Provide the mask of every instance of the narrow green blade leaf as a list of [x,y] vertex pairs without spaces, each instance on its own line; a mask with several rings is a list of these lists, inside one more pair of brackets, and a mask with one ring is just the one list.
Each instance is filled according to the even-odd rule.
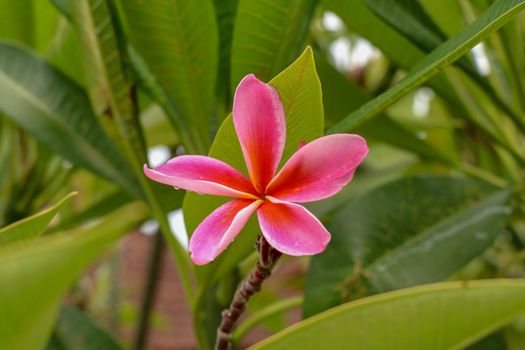
[[337,307],[298,323],[250,348],[254,350],[269,349],[273,350],[284,349],[288,350],[299,349],[365,349],[369,350],[398,349],[423,349],[427,350],[454,349],[462,349],[510,321],[525,311],[525,280],[487,280],[485,281],[455,282],[442,283],[412,288],[362,299]]
[[103,329],[92,319],[80,311],[71,307],[63,306],[60,312],[59,318],[52,336],[50,343],[47,345],[46,350],[123,350],[123,348],[107,331]]
[[1,229],[0,230],[0,246],[20,240],[35,238],[42,234],[55,215],[65,203],[67,203],[70,198],[76,195],[76,192],[72,192],[62,199],[55,205],[34,215],[21,220]]
[[426,283],[436,282],[448,277],[486,249],[502,230],[510,211],[507,203],[509,195],[506,191],[489,195],[494,187],[473,180],[433,175],[425,175],[406,178],[389,183],[353,198],[333,214],[327,226],[332,235],[332,241],[324,253],[313,257],[307,279],[305,294],[304,315],[309,316],[356,297]]
[[250,73],[255,74],[259,79],[267,80],[274,76],[296,58],[303,48],[305,39],[317,0],[302,0],[292,1],[274,0],[262,1],[240,0],[237,17],[234,29],[232,51],[231,86],[232,92],[244,76]]
[[407,74],[408,75],[387,91],[348,116],[329,130],[330,133],[341,132],[349,129],[358,125],[364,121],[373,117],[386,108],[391,105],[416,87],[420,85],[444,68],[448,66],[458,59],[476,44],[492,32],[496,30],[509,20],[525,7],[525,0],[500,0],[495,3],[472,24],[466,27],[459,33],[441,45],[424,59]]
[[0,273],[2,286],[0,295],[0,349],[43,349],[50,334],[57,313],[57,309],[61,296],[69,288],[76,277],[95,259],[106,250],[125,233],[147,217],[148,211],[142,203],[133,203],[114,212],[105,218],[97,225],[74,234],[58,234],[43,238],[31,243],[21,242],[0,248]]
[[0,43],[0,110],[39,140],[74,164],[85,168],[119,185],[124,189],[137,196],[139,187],[128,164],[104,132],[97,120],[90,105],[88,98],[83,89],[60,72],[26,49],[7,43]]

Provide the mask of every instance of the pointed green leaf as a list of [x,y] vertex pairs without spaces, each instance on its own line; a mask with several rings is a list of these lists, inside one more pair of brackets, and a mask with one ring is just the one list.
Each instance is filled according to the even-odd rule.
[[476,44],[492,32],[499,28],[525,7],[525,0],[500,0],[495,3],[473,23],[465,28],[455,36],[445,42],[427,56],[418,64],[400,81],[384,93],[355,111],[329,130],[330,133],[341,132],[347,130],[358,125],[364,121],[373,117],[398,100],[412,90],[458,59]]
[[240,0],[234,29],[231,61],[232,65],[231,72],[231,88],[233,92],[237,85],[245,75],[252,73],[262,80],[267,80],[276,75],[297,56],[304,47],[304,43],[317,0],[268,0],[264,1]]
[[127,162],[104,132],[97,120],[90,105],[88,98],[83,89],[56,69],[26,49],[7,43],[0,43],[0,110],[20,126],[29,132],[37,139],[74,164],[85,168],[115,183],[136,196],[140,195],[139,188]]
[[309,316],[350,299],[359,296],[426,283],[436,282],[448,277],[486,249],[502,230],[510,212],[508,204],[509,193],[505,191],[489,195],[494,188],[478,181],[433,175],[422,175],[394,181],[353,198],[334,213],[327,226],[332,235],[332,241],[324,253],[313,257],[308,275],[305,295],[304,314]]
[[148,210],[142,203],[133,203],[110,214],[95,226],[84,229],[74,234],[58,234],[43,238],[33,242],[21,242],[0,248],[0,279],[2,287],[0,293],[0,349],[42,349],[46,343],[52,329],[61,297],[77,277],[87,266],[104,252],[124,234],[148,216]]
[[72,192],[62,199],[55,205],[32,216],[23,219],[1,229],[0,230],[0,246],[20,240],[35,238],[42,234],[55,215],[65,203],[67,203],[70,198],[76,195],[76,192]]
[[252,350],[269,349],[273,350],[344,349],[364,349],[368,350],[399,349],[423,349],[427,350],[454,349],[462,349],[509,322],[525,311],[525,280],[487,280],[485,281],[450,282],[417,287],[379,295],[355,301],[332,309],[296,324],[250,348]]

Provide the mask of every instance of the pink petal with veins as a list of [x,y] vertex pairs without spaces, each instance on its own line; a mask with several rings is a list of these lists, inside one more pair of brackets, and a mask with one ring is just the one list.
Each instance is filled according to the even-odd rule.
[[190,239],[189,248],[192,260],[195,264],[200,265],[206,264],[214,260],[219,254],[223,252],[239,233],[262,202],[261,200],[254,201],[241,199],[235,199],[224,204],[207,216],[201,224],[196,229]]
[[284,201],[299,202],[308,202],[320,200],[331,196],[338,192],[351,180],[356,169],[366,156],[368,152],[366,141],[358,135],[346,134],[333,134],[315,140],[305,145],[292,155],[280,171],[269,184],[266,190],[266,194]]
[[257,211],[258,220],[263,234],[267,241],[276,249],[285,254],[296,256],[317,254],[323,251],[330,240],[331,235],[317,218],[301,205],[281,201],[267,196],[265,201]]
[[161,165],[154,169],[149,169],[145,164],[144,172],[149,178],[160,183],[170,185],[174,187],[196,192],[200,194],[208,194],[241,198],[250,198],[255,199],[253,187],[249,179],[240,172],[226,163],[210,157],[194,155],[184,155],[172,159],[165,164]]
[[257,79],[254,75],[250,73],[239,84],[235,93],[232,116],[235,127],[250,176],[255,187],[261,193],[274,175],[283,153],[286,135],[286,124],[284,110],[277,91],[271,86]]

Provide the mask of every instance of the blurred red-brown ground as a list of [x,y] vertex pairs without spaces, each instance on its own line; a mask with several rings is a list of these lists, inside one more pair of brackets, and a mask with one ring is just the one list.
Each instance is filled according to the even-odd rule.
[[[192,350],[197,348],[190,311],[177,276],[177,272],[171,255],[168,251],[164,251],[162,265],[162,272],[154,306],[154,313],[160,316],[166,323],[164,327],[153,327],[148,337],[147,350]],[[119,247],[120,284],[121,296],[125,302],[132,303],[138,307],[142,296],[144,282],[147,269],[148,255],[151,249],[152,237],[146,236],[139,233],[133,233],[124,238]],[[279,282],[294,274],[300,273],[302,267],[292,261],[289,261],[278,269],[269,282],[280,284]],[[249,333],[241,347],[241,349],[262,339],[269,335],[268,331],[258,327]],[[293,310],[287,314],[287,322],[291,323],[299,321],[300,314],[298,310]],[[133,338],[134,328],[124,328],[121,335],[130,342]],[[282,295],[290,296],[298,292],[287,290]]]

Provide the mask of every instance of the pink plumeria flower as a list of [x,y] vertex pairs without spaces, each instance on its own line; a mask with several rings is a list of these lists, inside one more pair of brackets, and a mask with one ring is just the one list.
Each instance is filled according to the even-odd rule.
[[252,215],[256,212],[262,233],[271,246],[285,254],[296,256],[317,254],[323,251],[330,240],[330,234],[318,219],[304,207],[298,204],[325,199],[337,193],[351,180],[356,169],[368,153],[367,144],[361,136],[349,134],[335,134],[319,138],[299,148],[276,174],[284,150],[286,135],[286,124],[284,110],[277,91],[271,86],[258,79],[251,73],[241,81],[235,93],[233,107],[233,121],[247,167],[249,178],[233,167],[219,160],[207,156],[189,155],[178,156],[154,169],[144,166],[144,173],[154,181],[201,194],[210,194],[235,198],[213,211],[196,229],[190,239],[189,248],[193,262],[200,265],[213,261],[236,237]]

